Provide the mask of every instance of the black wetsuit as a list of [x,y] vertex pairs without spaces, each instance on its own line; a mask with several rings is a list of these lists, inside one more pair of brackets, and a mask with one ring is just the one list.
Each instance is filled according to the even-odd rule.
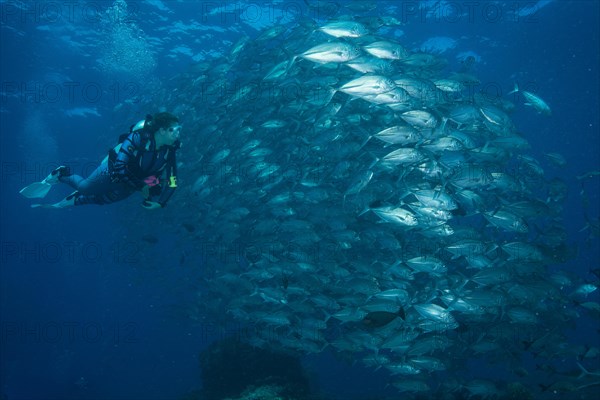
[[109,157],[102,162],[100,166],[85,179],[77,175],[60,176],[59,181],[68,184],[77,190],[79,194],[75,200],[75,205],[96,204],[108,204],[125,199],[135,192],[141,190],[146,184],[144,180],[148,177],[154,176],[159,178],[161,187],[160,195],[157,202],[164,207],[176,189],[176,162],[175,153],[179,146],[178,142],[173,146],[164,145],[157,149],[154,135],[142,129],[130,133],[124,140],[121,147],[115,157]]

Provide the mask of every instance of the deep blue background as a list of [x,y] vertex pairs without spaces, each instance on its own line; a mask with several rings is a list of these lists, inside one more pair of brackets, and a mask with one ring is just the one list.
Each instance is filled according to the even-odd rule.
[[[174,230],[167,227],[157,246],[126,235],[120,216],[138,205],[134,199],[125,204],[57,211],[34,209],[17,192],[25,184],[43,178],[57,163],[71,161],[81,168],[97,162],[119,134],[151,110],[138,110],[135,105],[114,109],[134,93],[122,89],[115,98],[115,85],[135,84],[135,94],[143,93],[142,83],[150,80],[99,69],[100,46],[107,31],[92,18],[83,18],[76,7],[72,21],[63,5],[61,19],[40,13],[42,3],[32,3],[33,14],[15,8],[15,2],[2,1],[1,55],[2,107],[0,115],[1,212],[0,320],[0,391],[11,399],[65,399],[72,398],[173,399],[200,385],[197,354],[211,339],[206,325],[186,317],[193,302],[193,283],[185,284],[198,276],[196,270],[176,268],[177,261],[170,257]],[[578,249],[578,256],[564,267],[589,280],[588,270],[600,264],[598,237],[588,243],[589,230],[579,232],[585,225],[580,182],[574,177],[600,168],[599,67],[599,5],[596,1],[544,2],[537,13],[516,21],[507,15],[499,21],[482,16],[484,1],[470,20],[465,14],[452,21],[397,13],[396,17],[408,19],[398,40],[413,51],[432,36],[448,36],[458,41],[456,47],[443,53],[453,71],[461,67],[456,55],[469,50],[482,57],[473,70],[483,83],[500,88],[505,96],[516,81],[529,86],[550,104],[554,114],[548,118],[523,105],[522,97],[508,97],[518,103],[512,119],[532,146],[530,153],[541,161],[544,153],[560,152],[568,162],[562,169],[542,161],[548,177],[558,176],[570,186],[564,215],[571,247]],[[202,2],[129,2],[136,11],[134,21],[148,39],[148,45],[156,55],[157,66],[151,77],[165,81],[195,62],[190,57],[171,50],[185,44],[196,54],[211,50],[227,54],[229,42],[236,42],[243,31],[254,37],[257,32],[250,26],[202,14]],[[325,391],[341,398],[363,398],[385,384],[384,373],[346,366],[326,355],[308,357],[305,364],[317,373]],[[61,85],[65,82],[95,83],[104,91],[100,102],[89,102],[77,89],[72,100],[65,91],[53,104],[20,95],[22,85]],[[580,321],[573,337],[598,346],[598,321]],[[590,217],[599,218],[599,176],[585,181],[585,189],[590,201]],[[192,20],[223,31],[194,31],[166,36],[181,22],[189,25]],[[140,265],[138,252],[156,253],[157,265]],[[67,110],[92,107],[101,115],[69,116]],[[505,11],[524,3],[496,3]],[[56,199],[69,192],[63,187],[50,194]],[[97,9],[107,9],[111,2],[98,2]],[[260,21],[267,25],[273,22],[268,18]],[[176,197],[169,207],[177,207]]]

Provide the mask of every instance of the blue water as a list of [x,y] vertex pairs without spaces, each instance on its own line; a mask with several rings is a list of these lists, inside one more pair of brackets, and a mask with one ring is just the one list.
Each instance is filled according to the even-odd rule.
[[[128,1],[128,18],[140,31],[119,31],[105,16],[112,2],[35,2],[1,1],[1,65],[0,160],[1,164],[0,367],[0,392],[9,399],[176,399],[201,386],[198,353],[223,332],[214,332],[209,324],[188,318],[200,271],[179,258],[191,244],[175,243],[177,229],[164,220],[164,231],[147,233],[159,239],[157,245],[127,236],[123,223],[140,199],[127,199],[125,204],[57,211],[34,209],[17,192],[24,185],[43,178],[56,166],[69,161],[83,172],[99,161],[119,135],[150,111],[136,106],[140,96],[151,96],[156,81],[166,81],[195,63],[224,54],[244,33],[254,38],[261,29],[291,18],[280,3],[226,3],[229,11],[240,10],[241,18],[215,8],[215,2]],[[559,152],[568,162],[562,169],[544,163],[547,174],[561,178],[570,188],[563,215],[571,246],[578,254],[563,267],[590,281],[589,269],[600,266],[600,249],[597,235],[589,240],[590,230],[580,231],[585,225],[581,182],[574,177],[600,169],[600,125],[599,78],[600,64],[599,3],[594,1],[539,1],[535,10],[526,8],[536,2],[481,2],[471,10],[462,2],[429,3],[438,14],[412,14],[412,8],[395,8],[392,15],[405,22],[393,35],[410,50],[437,51],[457,70],[467,54],[476,58],[472,70],[488,89],[508,93],[516,81],[542,96],[552,108],[552,117],[539,115],[518,97],[512,119],[531,144],[530,154],[542,161],[545,153]],[[383,373],[347,365],[326,354],[304,360],[317,377],[323,391],[341,399],[360,398],[385,390]],[[598,320],[582,319],[570,334],[574,340],[598,345]],[[583,180],[591,219],[600,216],[600,176]],[[288,11],[294,7],[308,14],[305,2],[285,2]],[[141,252],[157,261],[152,265],[139,263]],[[51,193],[58,200],[69,191],[63,187]],[[144,218],[161,218],[161,211],[143,214]],[[176,193],[169,207],[178,207]],[[324,7],[322,18],[332,11]],[[597,291],[590,299],[598,301]]]

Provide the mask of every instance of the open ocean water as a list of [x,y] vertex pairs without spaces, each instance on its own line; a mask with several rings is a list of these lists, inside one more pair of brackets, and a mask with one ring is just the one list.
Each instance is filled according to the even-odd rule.
[[[212,399],[235,398],[340,399],[591,399],[600,385],[600,86],[600,3],[593,1],[174,1],[0,1],[0,167],[0,392],[3,399]],[[18,191],[64,164],[85,177],[132,124],[162,110],[176,114],[183,124],[177,190],[165,210],[143,210],[138,193],[117,204],[56,209],[35,208]],[[414,139],[389,143],[377,133],[394,126],[405,126]],[[57,185],[42,202],[57,202],[71,191]],[[347,83],[362,76],[371,77],[365,86]],[[406,148],[402,160],[389,153]]]

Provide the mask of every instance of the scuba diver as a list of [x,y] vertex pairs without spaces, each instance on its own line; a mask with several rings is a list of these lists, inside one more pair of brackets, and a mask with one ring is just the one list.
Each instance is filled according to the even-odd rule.
[[[29,198],[44,198],[52,186],[60,182],[67,184],[77,190],[56,204],[35,204],[31,207],[60,208],[90,204],[108,204],[125,199],[135,192],[140,191],[144,195],[143,207],[150,210],[165,207],[177,187],[176,172],[176,152],[180,147],[179,141],[181,126],[177,117],[167,112],[162,112],[153,116],[149,115],[143,120],[132,126],[128,134],[121,135],[119,143],[87,178],[72,174],[67,166],[61,166],[52,171],[43,181],[34,183],[22,189],[19,193]],[[156,202],[151,199],[158,195]]]

